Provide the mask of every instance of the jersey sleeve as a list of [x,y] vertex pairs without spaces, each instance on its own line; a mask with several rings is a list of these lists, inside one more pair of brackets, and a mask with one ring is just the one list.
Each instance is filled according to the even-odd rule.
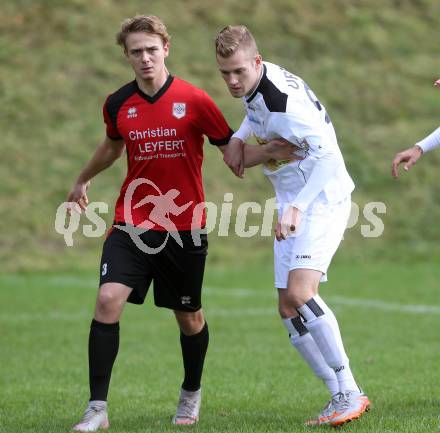
[[296,102],[289,107],[288,113],[271,113],[268,124],[268,130],[269,134],[275,137],[280,136],[306,151],[306,157],[314,161],[314,165],[311,173],[306,183],[296,197],[293,206],[304,212],[332,178],[343,161],[334,138],[323,124],[323,114],[315,107],[310,107],[300,102]]
[[110,96],[106,99],[106,100],[103,106],[103,115],[104,121],[106,125],[106,134],[110,139],[115,140],[119,140],[122,138],[117,128],[116,121],[116,119],[112,119],[109,113],[108,105]]
[[251,136],[252,136],[253,132],[249,121],[247,116],[245,116],[239,129],[234,133],[232,137],[235,138],[239,139],[244,142]]
[[420,147],[422,149],[423,153],[425,153],[431,150],[440,146],[440,127],[433,132],[422,140],[416,143],[416,145]]
[[211,144],[218,146],[227,145],[233,134],[233,130],[229,126],[220,110],[209,95],[205,92],[202,92],[199,104],[199,114],[196,120],[197,125],[203,134],[207,136]]

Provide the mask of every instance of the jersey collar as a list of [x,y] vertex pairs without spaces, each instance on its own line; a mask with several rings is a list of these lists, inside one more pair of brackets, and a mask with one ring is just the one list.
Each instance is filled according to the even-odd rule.
[[265,80],[267,71],[266,65],[263,62],[263,72],[261,75],[259,82],[257,86],[250,96],[246,99],[246,102],[249,103],[253,100],[258,92],[261,88],[261,85],[264,80]]
[[164,84],[155,95],[151,96],[150,96],[146,94],[140,89],[136,80],[134,80],[134,85],[137,93],[144,99],[148,102],[152,104],[154,103],[161,98],[161,97],[168,89],[171,85],[174,79],[174,77],[170,74],[169,74]]

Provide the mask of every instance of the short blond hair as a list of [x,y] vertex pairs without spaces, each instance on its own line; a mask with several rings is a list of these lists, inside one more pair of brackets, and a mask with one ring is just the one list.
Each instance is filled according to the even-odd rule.
[[160,36],[164,45],[168,43],[170,39],[166,26],[161,19],[153,15],[137,15],[133,17],[125,19],[122,23],[120,32],[117,33],[116,38],[116,43],[126,49],[126,39],[129,33],[143,32]]
[[232,56],[238,49],[242,49],[246,51],[251,51],[252,56],[258,54],[258,49],[254,37],[247,27],[243,25],[231,26],[229,25],[222,29],[217,36],[215,40],[216,54],[225,58]]

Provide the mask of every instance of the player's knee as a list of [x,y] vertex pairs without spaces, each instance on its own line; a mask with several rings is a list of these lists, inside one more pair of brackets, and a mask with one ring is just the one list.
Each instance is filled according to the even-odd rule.
[[280,317],[283,319],[291,318],[297,316],[298,314],[295,307],[286,303],[282,303],[284,304],[280,304],[278,308]]
[[301,287],[295,288],[295,287],[289,290],[288,300],[289,304],[289,305],[293,306],[296,310],[297,309],[303,306],[309,299],[313,297],[314,294],[313,291]]
[[105,311],[108,310],[112,310],[124,304],[117,292],[113,290],[111,286],[105,286],[105,285],[101,287],[98,296],[97,303],[97,307],[101,310]]
[[306,303],[307,299],[303,296],[295,294],[293,294],[291,298],[291,303],[295,308],[296,309],[302,306]]
[[199,333],[202,329],[205,323],[204,317],[202,311],[200,310],[193,313],[189,312],[175,311],[176,318],[178,322],[181,331],[186,335],[193,335]]
[[295,308],[290,308],[284,305],[279,305],[278,308],[278,313],[279,313],[281,318],[284,319],[288,319],[288,318],[293,316],[296,312]]
[[302,296],[298,295],[294,292],[292,292],[287,294],[279,304],[279,312],[281,317],[285,318],[292,317],[297,315],[297,308],[301,307],[305,302]]

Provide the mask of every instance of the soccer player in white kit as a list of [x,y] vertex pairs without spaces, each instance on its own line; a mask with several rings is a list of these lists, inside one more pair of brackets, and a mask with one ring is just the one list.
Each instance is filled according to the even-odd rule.
[[279,212],[274,245],[275,283],[279,296],[279,312],[293,345],[317,376],[324,381],[332,397],[317,417],[306,423],[311,424],[328,424],[337,426],[357,418],[369,408],[369,399],[355,382],[342,341],[337,320],[332,311],[318,294],[319,283],[326,280],[328,266],[342,239],[351,209],[351,195],[354,185],[346,169],[331,121],[324,107],[302,79],[277,65],[262,61],[253,36],[245,26],[227,26],[216,37],[216,56],[219,70],[233,97],[242,98],[246,113],[243,123],[231,140],[225,160],[238,176],[242,176],[244,168],[255,164],[246,159],[245,140],[253,134],[261,145],[275,139],[287,140],[299,149],[302,159],[297,161],[270,161],[264,164],[263,172],[274,185]]
[[[394,159],[392,163],[392,176],[397,179],[398,175],[398,167],[400,163],[406,163],[404,166],[404,170],[407,171],[417,162],[422,155],[435,148],[440,147],[440,127],[410,148],[396,154]],[[434,82],[434,86],[440,88],[440,78]]]

